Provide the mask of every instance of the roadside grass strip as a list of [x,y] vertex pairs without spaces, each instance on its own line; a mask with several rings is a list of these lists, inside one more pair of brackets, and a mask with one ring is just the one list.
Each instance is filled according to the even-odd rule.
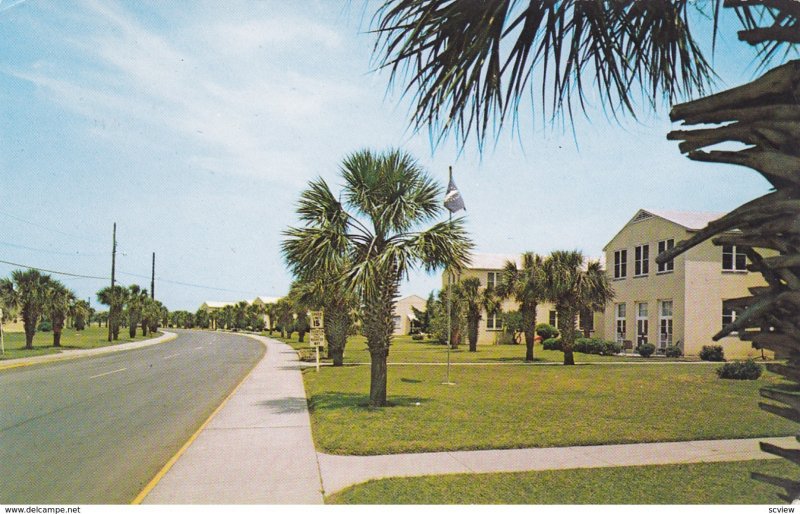
[[354,486],[325,498],[327,503],[336,504],[780,504],[779,488],[749,479],[750,473],[756,471],[772,475],[788,477],[794,476],[796,468],[783,459],[730,462],[578,469],[511,473],[465,474],[381,479]]
[[134,339],[129,337],[127,329],[121,330],[117,341],[107,342],[107,327],[92,326],[80,331],[72,329],[63,329],[60,347],[52,347],[52,340],[53,336],[52,332],[37,332],[34,337],[34,348],[30,350],[25,349],[25,334],[21,332],[4,332],[4,338],[5,354],[0,354],[0,362],[22,358],[58,353],[65,353],[75,349],[90,349],[117,345],[130,342],[151,339],[160,335],[159,333],[142,336],[141,331],[137,331],[137,335]]
[[389,369],[388,388],[390,407],[375,409],[368,408],[369,366],[323,367],[318,373],[307,368],[303,373],[310,409],[314,438],[318,451],[331,454],[356,455],[484,449],[521,448],[782,436],[795,434],[796,426],[787,420],[759,410],[759,387],[780,383],[780,377],[766,372],[758,381],[719,380],[715,372],[716,366],[629,366],[624,364],[597,366],[464,366],[450,371],[456,386],[441,386],[445,376],[442,367],[402,366]]

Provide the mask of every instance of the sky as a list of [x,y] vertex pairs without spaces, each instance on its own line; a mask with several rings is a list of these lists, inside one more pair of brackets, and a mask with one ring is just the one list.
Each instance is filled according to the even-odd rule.
[[[294,207],[307,181],[321,176],[339,190],[338,165],[352,151],[403,148],[444,186],[450,165],[467,207],[466,224],[479,252],[508,253],[578,249],[591,257],[600,257],[603,247],[640,208],[725,212],[767,191],[769,184],[749,169],[688,161],[665,135],[672,128],[666,107],[617,122],[608,120],[598,101],[589,107],[588,119],[577,117],[574,130],[521,115],[519,132],[506,129],[480,153],[473,140],[461,149],[452,139],[434,148],[427,133],[409,129],[409,103],[376,66],[373,54],[374,35],[368,33],[376,2],[311,0],[298,1],[154,2],[0,0],[0,29],[5,42],[0,61],[0,259],[0,277],[23,265],[84,276],[54,275],[96,307],[96,291],[109,284],[113,223],[117,222],[117,281],[149,288],[152,251],[156,254],[156,296],[170,309],[196,310],[204,300],[230,301],[285,294],[292,279],[279,252],[283,229],[298,224]],[[718,90],[750,81],[756,74],[752,50],[735,41],[733,16],[726,14],[714,58]],[[426,296],[441,283],[438,276],[415,271],[401,287],[401,293]]]

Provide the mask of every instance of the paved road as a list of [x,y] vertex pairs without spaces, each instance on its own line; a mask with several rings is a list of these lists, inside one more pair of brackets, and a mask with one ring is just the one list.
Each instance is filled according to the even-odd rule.
[[175,341],[111,355],[0,371],[0,503],[37,504],[58,503],[129,503],[258,361],[264,353],[263,344],[248,338],[224,334],[182,331]]

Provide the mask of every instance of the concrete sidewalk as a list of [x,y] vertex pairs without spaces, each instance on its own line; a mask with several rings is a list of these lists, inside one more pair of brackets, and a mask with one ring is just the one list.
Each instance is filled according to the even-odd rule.
[[60,353],[49,354],[45,355],[0,361],[0,370],[2,370],[39,364],[60,361],[69,360],[77,358],[88,357],[142,348],[170,341],[177,338],[177,334],[166,331],[161,331],[162,335],[156,338],[89,349],[76,349],[64,350]]
[[366,456],[344,456],[317,454],[323,481],[324,494],[328,495],[355,484],[380,478],[462,473],[483,473],[646,465],[730,461],[776,458],[759,450],[758,441],[766,441],[785,447],[800,448],[795,437],[766,438],[654,443],[522,449],[466,451]]
[[297,353],[287,345],[261,336],[250,336],[267,345],[266,355],[223,405],[174,463],[155,478],[156,483],[141,503],[154,504],[322,504],[323,500],[317,456],[312,439],[305,392]]

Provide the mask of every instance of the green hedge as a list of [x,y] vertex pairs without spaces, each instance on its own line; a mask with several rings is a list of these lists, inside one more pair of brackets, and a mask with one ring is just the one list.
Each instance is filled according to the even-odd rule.
[[649,343],[645,343],[640,345],[637,349],[637,353],[638,353],[643,357],[648,358],[654,353],[656,348],[653,344]]
[[756,380],[761,376],[763,369],[759,364],[755,363],[751,358],[746,361],[729,362],[716,370],[718,377],[724,379],[747,380]]

